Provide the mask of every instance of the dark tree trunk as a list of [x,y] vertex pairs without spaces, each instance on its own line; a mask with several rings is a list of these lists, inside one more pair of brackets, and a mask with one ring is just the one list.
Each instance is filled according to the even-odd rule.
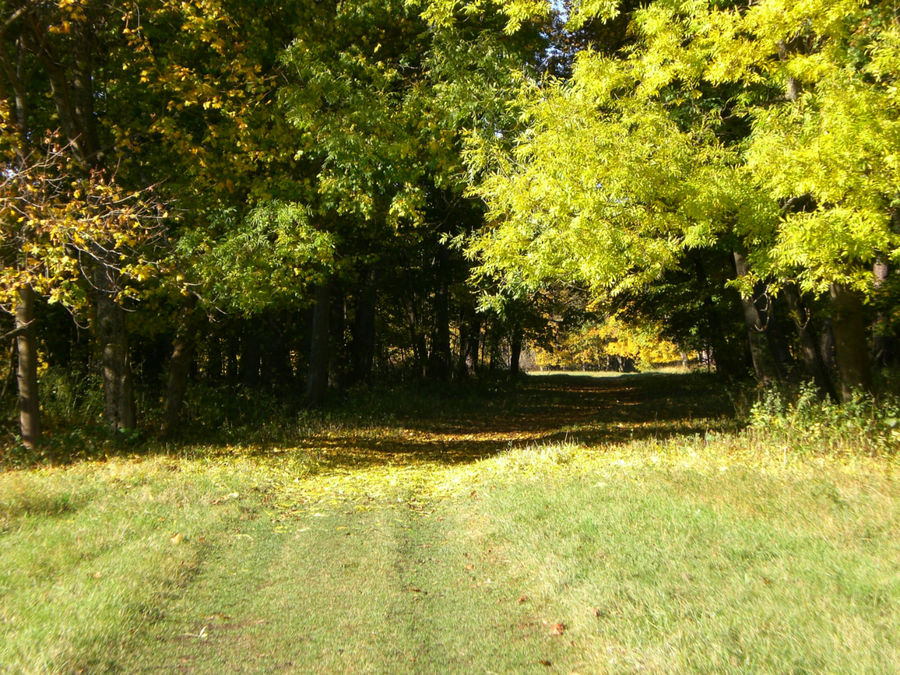
[[783,290],[783,296],[786,302],[795,326],[802,360],[806,374],[812,379],[821,396],[828,396],[836,401],[837,397],[828,374],[826,366],[822,359],[815,335],[810,325],[810,318],[806,309],[802,303],[800,295],[794,283],[787,283]]
[[205,341],[206,353],[206,365],[205,374],[208,379],[214,382],[221,381],[223,370],[223,357],[222,340],[219,331],[215,325],[210,325],[207,334]]
[[374,359],[375,341],[375,327],[377,292],[374,270],[366,270],[362,275],[362,283],[357,300],[356,309],[352,329],[352,359],[353,363],[352,376],[352,382],[368,381],[371,377]]
[[198,322],[199,317],[196,316],[196,298],[191,296],[183,315],[173,343],[173,348],[170,360],[166,394],[166,399],[161,436],[167,437],[177,430],[197,342]]
[[442,381],[449,378],[452,358],[450,342],[449,309],[448,261],[449,255],[446,245],[439,245],[438,266],[439,283],[434,298],[434,327],[432,332],[431,349],[429,360],[428,377]]
[[467,342],[466,353],[466,366],[469,373],[474,374],[477,370],[479,366],[479,357],[483,343],[483,339],[482,322],[477,319],[473,326]]
[[[873,361],[879,367],[885,367],[895,363],[897,356],[896,336],[892,334],[890,327],[890,320],[887,312],[882,306],[875,317],[873,336]],[[888,280],[889,272],[889,265],[883,261],[879,260],[873,266],[874,281],[876,292],[880,291]]]
[[415,282],[410,278],[409,283],[408,295],[409,303],[408,308],[410,345],[413,351],[414,367],[417,377],[424,378],[426,374],[426,370],[428,359],[427,341],[424,332],[423,323],[420,319],[421,312],[419,308]]
[[96,327],[100,350],[104,395],[104,417],[108,427],[114,431],[135,428],[136,419],[132,378],[128,352],[127,334],[124,309],[113,299],[113,290],[106,270],[101,267],[94,275],[96,289]]
[[695,258],[694,267],[698,288],[703,295],[703,308],[706,321],[705,341],[707,345],[707,364],[709,368],[714,364],[717,374],[726,378],[743,377],[746,364],[743,358],[731,349],[725,335],[722,318],[710,294],[710,282],[704,266],[699,258]]
[[329,364],[328,383],[332,388],[341,389],[346,385],[351,373],[352,367],[348,353],[349,349],[345,336],[347,324],[346,311],[346,296],[341,284],[332,279],[329,288],[329,303],[331,310],[329,329]]
[[233,383],[238,382],[239,372],[239,364],[240,340],[237,326],[232,322],[225,323],[226,331],[226,335],[224,341],[224,375],[227,381]]
[[872,385],[868,349],[865,330],[862,301],[858,293],[840,284],[832,284],[830,293],[832,305],[832,328],[834,335],[836,360],[841,383],[841,396],[844,401],[850,400],[854,391],[871,391]]
[[829,317],[824,321],[820,335],[818,345],[820,356],[828,372],[837,372],[837,365],[835,355],[835,339],[832,327],[832,319]]
[[256,387],[259,385],[260,367],[260,353],[259,336],[255,323],[245,321],[243,324],[243,329],[241,333],[241,347],[240,370],[241,382],[248,387]]
[[522,349],[523,333],[520,326],[515,326],[512,331],[510,339],[510,371],[512,375],[518,375],[520,372],[520,358]]
[[270,385],[280,385],[289,382],[293,376],[293,372],[290,361],[289,352],[285,338],[285,333],[288,322],[286,316],[275,316],[268,317],[267,328],[263,341],[265,348],[262,355],[261,366],[265,382]]
[[[75,148],[84,170],[103,168],[97,118],[94,108],[96,93],[95,88],[94,51],[99,44],[93,29],[96,16],[89,16],[86,20],[73,23],[72,40],[69,44],[73,58],[68,67],[43,34],[44,27],[37,22],[31,22],[29,30],[22,33],[28,48],[41,62],[46,70],[59,123],[67,141]],[[95,288],[96,331],[99,344],[104,394],[104,417],[107,425],[114,430],[134,428],[136,416],[124,310],[115,300],[115,284],[103,262],[105,253],[101,250],[97,256],[98,264],[92,276]]]
[[[766,329],[767,324],[760,312],[753,299],[745,297],[742,292],[741,299],[744,321],[752,363],[757,380],[765,384],[777,379],[777,373],[767,346],[767,342],[763,333]],[[737,250],[733,254],[736,274],[738,279],[749,275],[749,268],[745,255]]]
[[459,327],[459,352],[457,366],[457,376],[462,379],[474,374],[477,366],[481,335],[481,318],[477,312],[474,304],[468,304],[460,311]]
[[331,313],[330,300],[331,294],[328,282],[322,282],[316,287],[314,311],[313,311],[308,375],[306,385],[306,401],[311,406],[318,406],[323,402],[328,389],[330,351],[329,347],[330,337],[330,317]]
[[791,351],[788,339],[779,320],[779,304],[777,299],[769,295],[765,295],[765,308],[760,311],[765,311],[767,318],[767,326],[766,335],[776,377],[780,380],[786,380],[792,368],[795,361]]
[[[873,351],[874,361],[880,368],[897,365],[900,354],[900,336],[892,325],[890,317],[894,303],[889,293],[885,294],[885,287],[889,279],[891,271],[889,264],[884,258],[880,258],[874,263],[873,270],[878,309],[875,321],[873,339]],[[891,229],[894,234],[900,234],[900,206],[892,208],[891,219]]]
[[34,306],[35,302],[33,289],[28,285],[19,289],[16,308],[15,325],[18,357],[17,376],[20,430],[24,447],[34,450],[39,444],[41,436],[37,371],[37,355],[34,325]]

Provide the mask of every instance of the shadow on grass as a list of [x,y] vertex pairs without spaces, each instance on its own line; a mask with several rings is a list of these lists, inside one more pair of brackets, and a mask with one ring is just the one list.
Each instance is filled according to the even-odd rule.
[[532,374],[510,383],[489,386],[378,390],[350,395],[345,401],[321,411],[281,412],[261,424],[214,431],[203,430],[175,443],[122,443],[106,439],[92,445],[87,437],[80,448],[62,446],[52,455],[17,465],[66,463],[115,456],[170,454],[189,456],[226,455],[239,445],[241,453],[260,457],[288,452],[308,454],[321,469],[362,468],[378,464],[465,463],[485,458],[510,448],[568,442],[592,445],[701,433],[735,426],[729,397],[719,381],[706,374],[647,374],[619,375]]
[[[433,463],[449,465],[476,461],[513,448],[566,442],[593,445],[703,433],[709,430],[722,430],[736,426],[728,396],[715,379],[702,375],[640,374],[608,377],[542,374],[525,377],[518,386],[461,411],[452,406],[448,409],[413,404],[408,412],[395,405],[385,420],[371,424],[337,426],[292,439],[284,439],[293,449],[313,455],[321,469],[360,469],[379,464],[403,465]],[[263,442],[252,452],[263,456],[273,450]],[[431,411],[427,416],[416,412],[424,408]]]

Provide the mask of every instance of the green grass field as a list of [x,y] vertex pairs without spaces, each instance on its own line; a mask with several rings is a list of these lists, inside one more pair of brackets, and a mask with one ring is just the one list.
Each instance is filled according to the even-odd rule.
[[655,375],[602,378],[548,375],[530,377],[519,387],[461,402],[432,397],[397,400],[388,409],[342,410],[287,422],[241,443],[184,446],[89,461],[0,472],[0,670],[11,673],[176,672],[568,673],[631,672],[900,672],[900,490],[896,452],[823,452],[754,430],[738,430],[712,380],[695,376]]

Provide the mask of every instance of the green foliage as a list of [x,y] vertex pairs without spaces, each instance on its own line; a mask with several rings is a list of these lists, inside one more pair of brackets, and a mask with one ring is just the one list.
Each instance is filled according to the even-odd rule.
[[473,170],[484,176],[474,191],[487,200],[494,225],[474,240],[470,249],[486,273],[502,278],[507,285],[534,288],[552,279],[577,280],[589,285],[595,294],[643,287],[677,264],[683,251],[711,245],[733,225],[746,233],[769,230],[778,211],[750,184],[747,176],[735,167],[737,155],[717,140],[714,115],[697,115],[687,128],[672,115],[672,105],[646,94],[637,67],[647,64],[616,60],[594,53],[579,55],[571,82],[524,86],[520,104],[526,111],[528,131],[521,135],[510,153],[498,142],[475,141],[467,156]]
[[184,412],[185,438],[256,439],[261,432],[271,435],[283,420],[290,418],[297,403],[284,395],[278,396],[239,385],[225,389],[201,382],[191,384],[185,395]]
[[265,307],[293,302],[306,302],[310,285],[326,277],[334,265],[334,239],[332,235],[319,229],[312,223],[308,207],[297,203],[273,200],[260,203],[240,221],[233,210],[220,213],[215,220],[224,227],[225,235],[210,243],[201,232],[187,233],[178,244],[185,257],[207,248],[207,253],[198,257],[193,274],[197,278],[201,288],[210,290],[211,298],[220,307],[252,314]]
[[[157,256],[163,246],[161,221],[167,214],[156,196],[148,191],[126,189],[112,176],[98,169],[86,173],[79,171],[72,157],[73,145],[61,146],[56,134],[49,134],[38,151],[28,152],[13,147],[0,162],[0,306],[12,314],[19,289],[27,285],[53,303],[59,302],[70,308],[84,308],[91,269],[102,268],[121,298],[138,296],[141,283],[158,273]],[[0,120],[7,120],[7,112],[0,107]]]
[[[406,0],[407,5],[421,8],[423,18],[436,28],[445,28],[462,21],[481,18],[489,10],[498,9],[503,12],[507,19],[505,29],[506,33],[513,33],[519,30],[523,24],[541,19],[551,11],[551,3],[546,0],[478,0]],[[588,3],[591,8],[611,10],[616,1],[611,2],[604,0],[599,2],[593,1]]]
[[[795,280],[803,290],[819,296],[836,283],[871,296],[875,288],[870,266],[877,259],[896,261],[900,239],[891,222],[900,199],[896,152],[900,117],[897,95],[897,17],[886,3],[769,1],[738,7],[720,3],[685,3],[660,0],[632,12],[633,44],[610,57],[599,48],[579,53],[569,81],[523,81],[517,107],[522,110],[523,128],[511,134],[472,138],[467,157],[478,195],[488,202],[490,226],[472,240],[469,250],[485,274],[513,289],[534,289],[551,282],[581,282],[597,297],[646,288],[683,263],[688,251],[718,247],[748,250],[753,269],[739,285],[746,296],[760,279],[774,289]],[[582,3],[580,12],[593,10],[593,4]]]
[[823,454],[839,454],[894,455],[900,447],[900,400],[893,396],[887,396],[879,400],[860,392],[852,399],[839,405],[829,400],[822,400],[814,386],[807,384],[800,388],[796,396],[788,396],[773,389],[767,390],[762,397],[751,409],[749,415],[750,433],[769,445],[782,446],[791,453],[818,455]]
[[41,375],[42,406],[45,417],[55,426],[61,428],[90,427],[98,423],[102,415],[103,400],[95,376],[72,368],[50,368]]

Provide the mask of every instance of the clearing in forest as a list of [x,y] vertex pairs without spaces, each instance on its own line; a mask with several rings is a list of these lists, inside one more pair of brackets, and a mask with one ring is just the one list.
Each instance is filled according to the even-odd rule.
[[561,672],[896,672],[900,657],[900,489],[892,456],[833,456],[765,442],[761,435],[735,430],[730,403],[711,379],[695,375],[582,376],[530,375],[520,386],[467,398],[434,396],[375,401],[365,413],[342,411],[284,421],[281,430],[260,430],[248,441],[0,473],[0,665],[9,672]]

